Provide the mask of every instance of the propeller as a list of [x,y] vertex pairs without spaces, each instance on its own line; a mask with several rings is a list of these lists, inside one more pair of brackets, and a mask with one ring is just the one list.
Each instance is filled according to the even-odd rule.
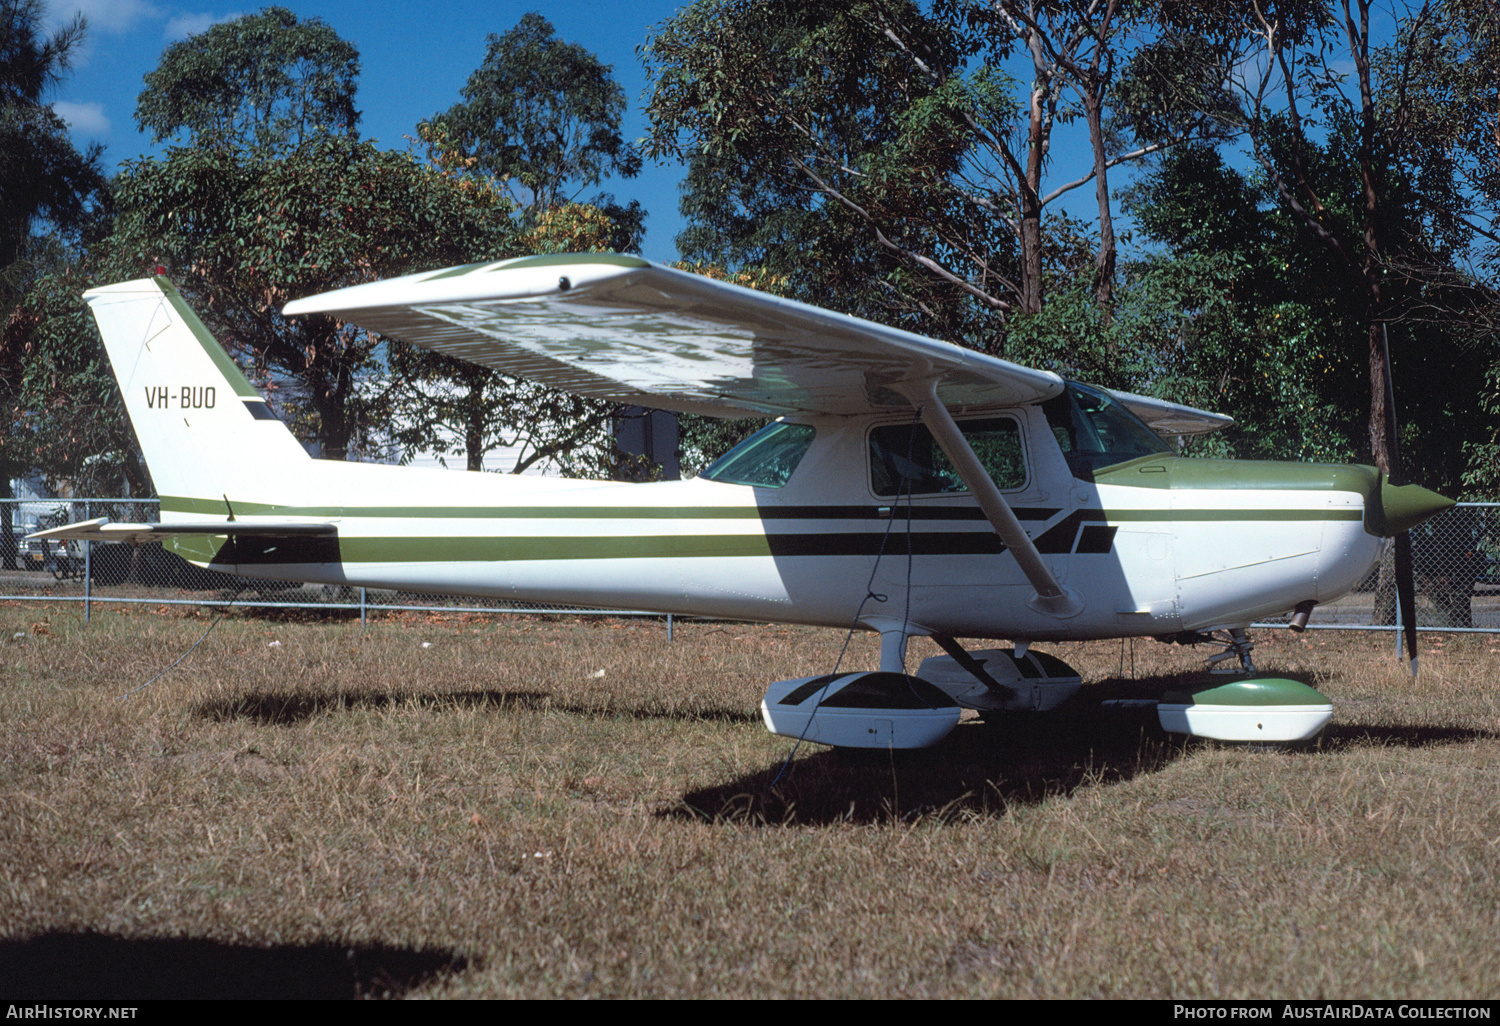
[[1417,634],[1414,576],[1409,532],[1401,532],[1394,538],[1398,617],[1411,673],[1416,678],[1418,671]]
[[[1417,624],[1413,564],[1409,529],[1400,526],[1403,519],[1394,507],[1403,505],[1397,496],[1389,496],[1388,492],[1409,492],[1417,486],[1406,485],[1402,475],[1397,436],[1395,407],[1387,327],[1382,323],[1382,351],[1385,385],[1385,412],[1384,423],[1389,466],[1388,481],[1383,483],[1381,501],[1389,529],[1400,527],[1394,534],[1394,557],[1399,628],[1402,636],[1398,638],[1398,646],[1403,641],[1411,672],[1414,678],[1418,673]],[[1417,490],[1435,498],[1442,498],[1424,489]]]

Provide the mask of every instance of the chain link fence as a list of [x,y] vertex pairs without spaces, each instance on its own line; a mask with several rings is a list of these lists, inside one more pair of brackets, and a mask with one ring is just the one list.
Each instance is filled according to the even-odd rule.
[[[0,500],[0,599],[167,604],[222,605],[358,610],[362,617],[373,611],[397,610],[628,615],[619,611],[369,589],[250,580],[196,567],[158,545],[97,544],[27,541],[27,533],[75,521],[107,516],[111,522],[156,522],[158,500],[47,500]],[[1500,504],[1462,503],[1411,531],[1420,629],[1500,633]],[[1394,573],[1389,557],[1354,591],[1337,602],[1316,607],[1308,629],[1396,630]],[[1286,620],[1260,622],[1257,627],[1285,627]]]
[[92,543],[26,540],[27,533],[78,521],[105,517],[115,523],[157,523],[159,500],[52,499],[48,500],[0,500],[0,600],[80,601],[88,608],[96,602],[283,608],[358,610],[362,620],[371,612],[404,610],[497,613],[594,614],[656,616],[660,614],[350,587],[249,579],[197,567],[158,544]]

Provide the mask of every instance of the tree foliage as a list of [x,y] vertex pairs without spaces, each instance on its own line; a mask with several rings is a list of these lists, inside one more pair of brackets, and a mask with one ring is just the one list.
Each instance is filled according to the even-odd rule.
[[360,65],[357,49],[319,19],[299,20],[291,10],[275,6],[217,25],[168,47],[157,67],[145,76],[146,87],[137,100],[136,119],[139,129],[151,131],[156,144],[173,139],[195,146],[262,153],[296,148],[324,133],[354,137],[359,116],[354,104]]
[[1366,391],[1366,427],[1359,449],[1384,470],[1392,467],[1398,438],[1386,415],[1385,340],[1389,334],[1398,404],[1412,406],[1426,366],[1459,362],[1439,355],[1463,346],[1493,349],[1494,329],[1473,330],[1477,322],[1493,322],[1497,291],[1469,270],[1475,224],[1461,215],[1472,192],[1455,176],[1454,139],[1434,130],[1442,104],[1429,86],[1436,22],[1451,23],[1465,2],[1397,5],[1395,37],[1384,44],[1374,23],[1387,13],[1366,0],[1313,3],[1297,1],[1262,5],[1204,4],[1222,16],[1224,38],[1234,40],[1234,63],[1250,72],[1224,78],[1236,102],[1236,116],[1269,196],[1284,217],[1283,232],[1303,235],[1322,250],[1311,277],[1299,284],[1314,290],[1325,280],[1341,281],[1359,296],[1358,310],[1351,306],[1344,345],[1360,352]]
[[[1234,272],[1222,280],[1221,293],[1186,305],[1198,322],[1215,306],[1223,306],[1240,326],[1229,332],[1197,336],[1188,366],[1197,365],[1195,373],[1174,375],[1171,397],[1234,413],[1238,424],[1224,435],[1240,455],[1290,453],[1342,461],[1371,459],[1368,432],[1368,291],[1359,267],[1329,257],[1328,247],[1279,202],[1275,187],[1262,175],[1234,170],[1210,149],[1180,151],[1133,189],[1128,205],[1148,238],[1167,247],[1165,253],[1148,258],[1148,266],[1166,269],[1224,260]],[[1453,436],[1473,438],[1484,432],[1479,376],[1465,370],[1485,349],[1463,321],[1452,318],[1445,280],[1388,272],[1382,280],[1398,407],[1402,410],[1400,445],[1405,458],[1433,487],[1457,492],[1463,472],[1463,452]],[[1302,149],[1303,170],[1324,202],[1323,222],[1334,230],[1349,231],[1363,218],[1359,168],[1350,151],[1358,145],[1347,129]],[[1443,267],[1448,260],[1399,177],[1388,168],[1378,173],[1386,197],[1382,227],[1388,263],[1410,267]]]
[[92,284],[75,265],[62,265],[41,276],[0,332],[0,402],[13,413],[6,432],[0,436],[0,474],[8,477],[40,469],[51,484],[66,482],[80,495],[111,495],[124,487],[137,496],[149,493],[149,482],[103,350],[96,343],[91,319],[79,297]]
[[[445,127],[455,148],[475,161],[477,168],[507,183],[518,206],[535,213],[578,199],[609,176],[632,177],[640,172],[641,159],[619,134],[626,105],[624,92],[611,76],[611,68],[582,46],[558,39],[550,22],[532,11],[507,33],[488,36],[486,54],[481,66],[470,75],[462,91],[463,100],[433,119]],[[594,206],[607,206],[610,200],[595,198]]]
[[[1138,5],[950,1],[923,8],[907,0],[861,0],[855,3],[793,3],[788,0],[699,0],[660,29],[642,48],[652,80],[650,151],[690,162],[683,209],[691,224],[679,244],[688,258],[785,268],[795,251],[813,251],[812,273],[843,278],[824,289],[913,326],[986,347],[997,347],[1011,318],[1041,312],[1050,271],[1046,223],[1063,195],[1093,183],[1099,211],[1089,275],[1106,313],[1111,303],[1116,246],[1107,178],[1112,169],[1208,128],[1202,115],[1156,118],[1162,136],[1126,144],[1108,109],[1124,96],[1143,109],[1152,104],[1149,90],[1121,94],[1113,88],[1125,40],[1142,17]],[[1059,168],[1050,161],[1054,128],[1075,121],[1085,124],[1093,156],[1087,168]],[[1018,60],[1030,67],[1029,84],[1013,76]]]
[[[971,140],[961,110],[1006,101],[1004,76],[956,77],[967,54],[963,40],[905,3],[787,3],[776,0],[706,0],[685,9],[650,38],[642,51],[652,78],[650,148],[653,155],[685,158],[689,166],[683,201],[690,228],[678,241],[684,258],[731,267],[761,266],[778,275],[809,267],[794,279],[798,297],[920,328],[946,319],[957,328],[952,310],[976,303],[984,309],[1011,306],[1016,277],[1015,242],[984,208],[995,200],[970,188]],[[882,20],[900,24],[906,50],[890,44],[883,36]]]
[[516,234],[507,197],[464,176],[448,175],[424,165],[408,153],[387,151],[340,136],[322,135],[278,156],[208,148],[174,148],[162,157],[128,162],[118,181],[120,219],[113,243],[125,259],[144,269],[164,264],[225,344],[253,361],[252,378],[284,390],[271,398],[327,458],[343,458],[352,447],[371,440],[385,417],[367,385],[380,374],[376,358],[381,339],[322,315],[286,320],[279,309],[292,298],[423,269],[509,253]]
[[28,278],[25,255],[39,229],[42,235],[75,232],[103,200],[106,185],[99,165],[101,149],[96,146],[80,154],[70,139],[67,126],[43,99],[67,70],[87,27],[80,16],[47,37],[42,30],[46,6],[39,0],[0,0],[0,310],[8,312],[26,287]]
[[[127,165],[118,185],[121,215],[112,244],[123,259],[143,268],[165,264],[223,341],[243,358],[291,426],[327,457],[384,456],[393,448],[459,455],[475,470],[496,447],[521,444],[517,471],[543,459],[566,462],[597,450],[608,410],[367,333],[324,316],[286,320],[278,311],[291,298],[418,270],[557,249],[636,248],[645,212],[601,197],[604,208],[558,202],[569,190],[594,186],[607,173],[633,174],[639,166],[618,135],[623,96],[593,55],[553,38],[551,26],[534,14],[505,37],[492,37],[489,57],[465,90],[465,102],[418,128],[425,153],[394,153],[354,138],[357,53],[320,21],[301,22],[282,8],[269,9],[211,29],[168,50],[141,97],[137,118],[161,139],[179,132],[190,144]],[[517,181],[531,204],[521,217],[507,187]]]
[[[48,36],[43,30],[46,8],[42,0],[0,0],[0,498],[11,497],[11,479],[39,467],[50,467],[58,457],[57,430],[78,432],[101,421],[97,408],[75,406],[66,425],[55,425],[49,418],[59,411],[42,400],[46,380],[56,386],[50,395],[93,395],[52,363],[50,376],[38,369],[39,353],[22,338],[34,312],[20,309],[20,301],[38,290],[38,281],[105,202],[106,185],[99,166],[99,146],[80,153],[70,139],[67,126],[43,98],[67,70],[87,28],[81,15]],[[16,556],[11,505],[0,503],[0,564],[14,569]]]

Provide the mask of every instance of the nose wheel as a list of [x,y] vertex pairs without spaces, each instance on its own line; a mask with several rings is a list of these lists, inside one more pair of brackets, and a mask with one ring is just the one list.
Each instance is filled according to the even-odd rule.
[[[1233,674],[1238,673],[1253,674],[1257,672],[1251,656],[1255,644],[1250,640],[1247,630],[1243,628],[1233,628],[1228,631],[1229,640],[1224,651],[1209,657],[1207,661],[1211,672],[1217,674]],[[1237,658],[1239,662],[1238,668],[1230,665],[1220,665],[1233,658]]]

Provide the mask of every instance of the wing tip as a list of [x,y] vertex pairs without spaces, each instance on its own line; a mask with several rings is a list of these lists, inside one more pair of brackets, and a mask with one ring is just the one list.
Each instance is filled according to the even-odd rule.
[[[426,299],[461,299],[469,279],[499,271],[548,271],[564,268],[573,268],[594,273],[590,277],[609,277],[612,268],[615,274],[654,267],[651,262],[639,256],[609,252],[582,253],[533,254],[496,261],[485,261],[414,273],[400,277],[364,283],[293,300],[283,306],[283,316],[300,316],[319,313],[337,313],[350,310],[388,305],[400,305],[408,300],[400,292],[406,288],[423,289],[435,282],[445,282],[439,289],[448,295],[422,297]],[[522,289],[522,293],[529,294],[531,289]]]

